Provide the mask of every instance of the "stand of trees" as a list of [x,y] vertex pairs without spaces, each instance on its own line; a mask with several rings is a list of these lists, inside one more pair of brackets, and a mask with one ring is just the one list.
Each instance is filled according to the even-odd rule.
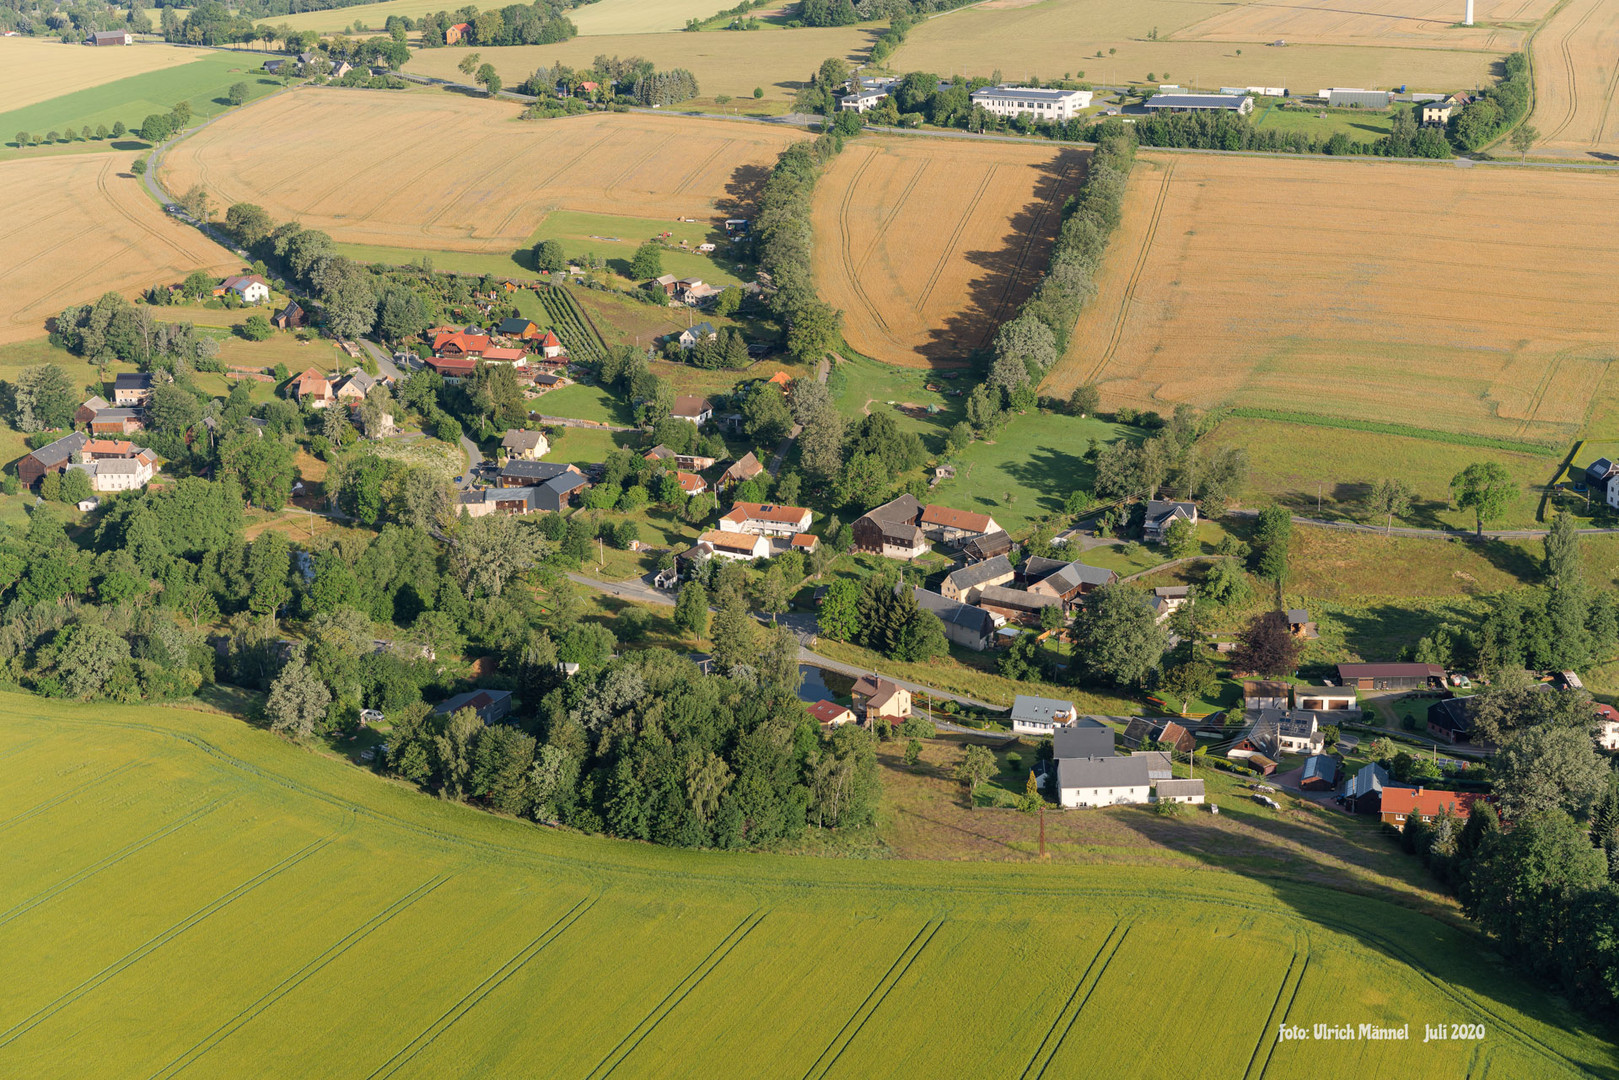
[[[973,0],[857,0],[800,0],[797,21],[812,27],[834,27],[887,18],[897,21],[960,7]],[[872,63],[878,62],[874,55]]]
[[[1336,155],[1363,155],[1393,157],[1450,158],[1450,144],[1440,129],[1419,127],[1412,108],[1396,107],[1390,134],[1374,141],[1353,140],[1341,131],[1330,136],[1313,136],[1301,131],[1285,131],[1254,127],[1249,117],[1224,112],[1175,113],[1139,118],[1130,127],[1141,145],[1147,146]],[[1053,136],[1065,139],[1100,140],[1126,127],[1115,118],[1094,124],[1078,120],[1054,126]]]
[[[458,44],[485,47],[552,44],[569,40],[578,34],[577,27],[562,13],[580,4],[555,0],[535,0],[530,4],[518,4],[482,11],[470,6],[452,12],[442,11],[420,17],[414,28],[420,32],[420,48],[443,47],[446,43],[445,32],[452,26],[466,22],[471,28],[471,34],[461,39]],[[348,6],[334,3],[330,6]]]
[[1465,108],[1451,122],[1452,133],[1459,145],[1466,150],[1476,150],[1493,141],[1522,120],[1529,108],[1531,97],[1530,69],[1527,54],[1512,53],[1504,60],[1505,76],[1496,86],[1483,92],[1479,99]]
[[761,193],[754,225],[759,263],[777,289],[770,306],[786,328],[788,352],[799,362],[816,363],[836,344],[841,313],[818,298],[815,290],[811,257],[813,238],[810,216],[813,191],[823,165],[842,151],[843,138],[828,132],[809,142],[796,143],[782,152]]

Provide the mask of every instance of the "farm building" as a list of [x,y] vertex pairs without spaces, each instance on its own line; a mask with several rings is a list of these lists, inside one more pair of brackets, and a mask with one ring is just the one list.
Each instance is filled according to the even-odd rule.
[[1332,757],[1322,754],[1307,757],[1300,780],[1300,787],[1306,790],[1335,790],[1338,779],[1338,761]]
[[549,450],[549,442],[543,432],[517,429],[508,429],[502,438],[501,447],[510,458],[532,460],[542,458]]
[[[913,587],[913,595],[921,609],[933,612],[943,623],[946,638],[953,643],[975,651],[983,652],[992,645],[996,628],[993,615],[983,609],[962,603],[921,587]],[[903,583],[895,588],[904,588]]]
[[1381,821],[1386,824],[1393,824],[1403,828],[1408,819],[1415,817],[1427,822],[1445,812],[1464,820],[1469,816],[1472,804],[1483,796],[1479,794],[1429,790],[1421,787],[1413,788],[1388,787],[1383,790],[1380,811]]
[[60,472],[65,470],[75,454],[80,453],[90,440],[82,433],[75,432],[33,451],[19,460],[16,467],[19,479],[24,486],[31,487],[49,472]]
[[1157,802],[1200,804],[1205,803],[1205,782],[1201,779],[1167,779],[1159,781],[1156,794]]
[[764,471],[764,467],[757,459],[754,453],[750,451],[725,470],[716,485],[717,490],[723,491],[736,484],[743,483]]
[[471,34],[472,27],[467,23],[462,22],[451,25],[445,31],[445,45],[458,45]]
[[1195,525],[1198,520],[1197,508],[1194,503],[1186,502],[1151,500],[1147,505],[1143,526],[1143,539],[1148,542],[1161,542],[1171,525],[1178,520],[1183,520]]
[[143,407],[149,402],[153,389],[153,378],[150,374],[140,373],[122,373],[115,376],[113,405],[120,407]]
[[1473,703],[1471,699],[1453,697],[1431,703],[1428,708],[1426,723],[1430,735],[1437,739],[1442,739],[1453,744],[1471,742]]
[[1127,745],[1137,749],[1145,748],[1156,742],[1172,746],[1175,751],[1189,754],[1195,751],[1195,737],[1179,724],[1172,721],[1156,721],[1140,717],[1130,719],[1123,734],[1123,740]]
[[1412,662],[1388,663],[1343,663],[1338,665],[1339,682],[1343,687],[1364,690],[1394,690],[1443,688],[1446,673],[1440,665]]
[[982,88],[971,93],[972,103],[997,116],[1027,115],[1036,120],[1047,121],[1068,121],[1092,104],[1092,91],[1024,87],[1003,85]]
[[1359,814],[1380,814],[1383,789],[1389,785],[1389,776],[1380,764],[1370,763],[1363,767],[1352,777],[1347,780],[1340,799],[1347,810]]
[[512,695],[511,691],[484,689],[480,688],[454,696],[440,703],[433,711],[434,715],[452,715],[462,709],[471,708],[486,725],[497,722],[509,714],[512,706]]
[[435,334],[433,341],[433,350],[436,356],[457,359],[481,356],[491,346],[491,337],[487,334],[469,330],[453,330]]
[[92,490],[102,493],[137,490],[144,487],[157,474],[157,457],[151,450],[143,449],[138,450],[128,443],[101,445],[108,447],[116,445],[120,449],[96,451],[97,443],[93,441],[86,446],[85,453],[92,460],[70,463],[66,468],[85,472],[89,477]]
[[[1053,596],[1067,604],[1075,601],[1085,594],[1117,580],[1117,575],[1114,571],[1089,566],[1077,561],[1057,565],[1057,569],[1041,573],[1027,588],[1030,593]],[[1028,563],[1036,560],[1031,559],[1026,562],[1024,569],[1025,579],[1030,577]],[[1056,560],[1040,560],[1042,564],[1037,570],[1045,571],[1045,565]]]
[[873,509],[854,522],[852,527],[855,550],[892,558],[907,559],[918,557],[928,551],[928,543],[921,529],[915,524],[921,512],[921,505],[913,495],[905,494],[894,500]]
[[1013,580],[1015,571],[1006,555],[966,566],[953,571],[942,580],[939,591],[946,598],[965,603],[975,603],[982,589],[988,586],[1003,585]]
[[1020,694],[1015,697],[1010,714],[1011,727],[1014,733],[1023,734],[1046,735],[1073,722],[1078,716],[1072,701],[1060,700]]
[[963,555],[968,562],[977,562],[996,557],[1011,554],[1013,546],[1010,536],[1003,530],[969,540],[962,548]]
[[696,553],[734,560],[751,561],[771,556],[771,545],[767,538],[759,535],[713,530],[702,533],[693,549]]
[[1113,729],[1105,722],[1089,717],[1081,717],[1056,729],[1053,738],[1053,754],[1055,758],[1083,757],[1096,758],[1113,756],[1115,751]]
[[526,487],[502,487],[471,490],[458,494],[458,508],[465,511],[469,517],[476,518],[498,513],[516,515],[525,515],[541,509],[540,500],[542,489],[534,486]]
[[1284,614],[1288,621],[1290,632],[1296,637],[1307,639],[1314,639],[1320,637],[1315,623],[1310,620],[1307,609],[1288,609]]
[[911,715],[912,708],[910,691],[889,680],[876,675],[864,675],[856,682],[851,690],[855,709],[863,715],[865,721],[869,726],[876,718],[887,718],[891,720],[903,720]]
[[1001,531],[1000,526],[988,515],[930,504],[923,508],[918,524],[929,538],[948,543],[956,543]]
[[85,44],[93,46],[131,46],[134,41],[133,35],[126,31],[115,30],[111,31],[95,31],[85,40]]
[[316,368],[309,367],[288,385],[293,397],[301,404],[308,400],[312,408],[321,409],[328,407],[334,400],[331,383],[323,373]]
[[580,471],[576,466],[554,462],[537,461],[518,458],[510,460],[502,467],[498,476],[498,485],[502,487],[521,487],[545,482],[567,474],[580,475]]
[[743,533],[765,536],[790,537],[807,531],[812,521],[813,514],[808,508],[743,502],[738,501],[730,511],[720,517],[718,527],[721,531]]
[[96,435],[126,435],[136,433],[144,428],[140,411],[134,408],[111,408],[97,411],[89,425],[92,433]]
[[1039,622],[1042,611],[1048,607],[1062,608],[1062,601],[1055,597],[991,584],[980,589],[977,602],[980,607],[1011,622],[1032,625]]
[[422,361],[426,366],[437,373],[447,381],[454,382],[470,377],[477,369],[477,359],[469,357],[431,356]]
[[1151,113],[1168,113],[1218,111],[1229,111],[1245,116],[1253,112],[1253,99],[1245,95],[1157,93],[1145,102],[1145,108]]
[[1326,99],[1329,107],[1338,108],[1358,108],[1382,110],[1389,108],[1394,98],[1393,92],[1348,88],[1321,89],[1319,96]]
[[1356,691],[1350,688],[1330,686],[1300,686],[1292,688],[1295,706],[1299,709],[1315,712],[1360,712]]
[[306,325],[307,317],[302,307],[295,300],[290,300],[272,319],[272,324],[279,329],[294,329]]
[[1155,784],[1159,781],[1173,779],[1173,756],[1171,751],[1152,751],[1134,750],[1131,755],[1145,760],[1148,764],[1149,781]]
[[90,424],[97,413],[110,407],[109,403],[98,396],[92,396],[82,403],[76,411],[74,417],[74,424]]
[[820,724],[827,727],[837,727],[857,720],[853,711],[847,707],[828,700],[821,700],[806,707],[809,714]]
[[503,336],[523,340],[535,339],[542,336],[542,331],[533,321],[520,317],[510,317],[502,320],[496,327],[496,332]]
[[1059,800],[1064,807],[1075,808],[1148,803],[1150,799],[1150,782],[1148,774],[1148,763],[1143,757],[1110,757],[1056,758]]

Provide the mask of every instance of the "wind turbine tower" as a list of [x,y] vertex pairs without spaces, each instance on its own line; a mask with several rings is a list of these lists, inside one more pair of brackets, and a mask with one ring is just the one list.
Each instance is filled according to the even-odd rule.
[[1474,23],[1474,0],[1466,0],[1466,4],[1464,22],[1464,26],[1472,26]]

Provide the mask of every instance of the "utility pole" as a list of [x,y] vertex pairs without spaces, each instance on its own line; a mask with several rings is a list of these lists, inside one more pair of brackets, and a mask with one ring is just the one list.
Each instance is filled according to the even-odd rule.
[[1046,847],[1045,832],[1045,803],[1042,795],[1039,814],[1039,857],[1043,860],[1049,858]]

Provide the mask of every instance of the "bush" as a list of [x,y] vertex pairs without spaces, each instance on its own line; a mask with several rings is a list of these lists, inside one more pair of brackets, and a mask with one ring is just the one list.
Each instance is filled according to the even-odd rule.
[[1005,767],[1007,772],[1014,775],[1019,774],[1022,770],[1022,757],[1019,753],[1013,752],[1008,754],[1005,760]]

